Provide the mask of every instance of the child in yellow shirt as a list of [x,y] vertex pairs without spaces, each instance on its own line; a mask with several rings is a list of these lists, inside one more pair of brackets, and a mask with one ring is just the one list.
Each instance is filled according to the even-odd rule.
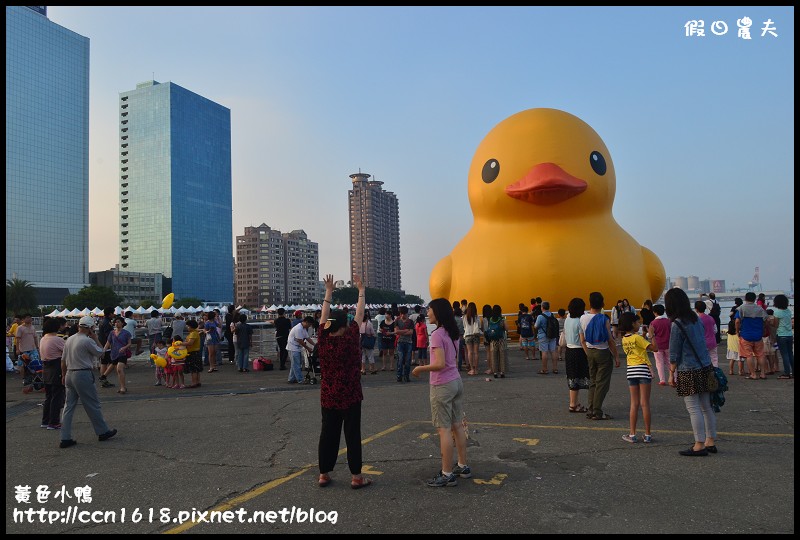
[[630,434],[622,437],[626,442],[637,443],[636,428],[639,408],[641,409],[645,428],[644,443],[652,443],[651,428],[650,397],[653,370],[648,351],[658,352],[657,344],[648,342],[639,332],[641,326],[640,317],[630,312],[625,312],[620,315],[618,327],[619,332],[623,334],[622,341],[622,346],[627,358],[627,377],[630,394]]

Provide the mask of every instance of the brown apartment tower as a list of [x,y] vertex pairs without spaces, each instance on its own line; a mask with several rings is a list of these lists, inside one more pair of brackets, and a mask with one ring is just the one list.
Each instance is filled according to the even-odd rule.
[[352,189],[348,191],[350,235],[351,281],[353,275],[360,275],[366,287],[396,291],[401,292],[401,277],[398,200],[395,194],[382,189],[383,182],[369,179],[372,175],[360,172],[349,175],[352,180]]

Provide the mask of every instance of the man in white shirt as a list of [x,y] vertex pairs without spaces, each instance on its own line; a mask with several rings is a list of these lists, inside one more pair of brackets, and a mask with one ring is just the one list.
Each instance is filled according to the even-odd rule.
[[[579,334],[581,342],[587,353],[587,358],[589,366],[590,382],[588,397],[589,410],[587,417],[593,420],[604,420],[611,419],[611,416],[603,412],[602,405],[610,386],[610,382],[614,367],[621,367],[616,346],[616,342],[610,328],[610,320],[603,314],[604,298],[600,292],[592,292],[589,296],[590,312],[581,316]],[[586,338],[587,328],[590,322],[596,315],[605,318],[605,340],[591,342]]]
[[130,310],[125,313],[125,324],[124,329],[130,333],[132,337],[132,344],[136,346],[136,351],[132,354],[137,355],[141,353],[141,349],[142,339],[137,337],[136,334],[137,323],[133,317],[134,313]]
[[302,382],[303,378],[302,374],[303,358],[303,349],[307,350],[309,354],[313,352],[313,344],[310,340],[308,332],[308,328],[312,326],[315,319],[311,316],[306,316],[297,324],[293,326],[289,334],[287,344],[287,350],[291,356],[291,367],[287,383],[294,384]]

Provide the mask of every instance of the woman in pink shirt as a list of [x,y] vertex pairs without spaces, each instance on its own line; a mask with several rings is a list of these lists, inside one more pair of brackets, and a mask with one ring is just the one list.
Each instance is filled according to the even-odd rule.
[[43,368],[42,375],[46,397],[43,406],[41,427],[53,430],[61,429],[61,411],[65,402],[65,388],[61,368],[61,360],[66,340],[57,334],[64,319],[58,318],[47,318],[43,323],[42,331],[43,335],[40,341],[40,351]]
[[[424,372],[430,372],[430,398],[433,424],[439,434],[442,465],[440,472],[426,484],[433,487],[457,486],[457,477],[468,478],[472,476],[471,471],[466,462],[466,433],[462,421],[463,413],[463,384],[457,366],[457,360],[459,345],[459,332],[450,302],[442,297],[430,301],[427,314],[429,321],[437,327],[430,336],[430,364],[423,366],[416,366],[411,374],[417,378]],[[453,444],[453,436],[455,437],[458,459],[456,466],[452,464]]]
[[713,318],[705,313],[707,306],[705,302],[699,300],[695,302],[695,310],[704,327],[704,335],[706,347],[710,355],[713,366],[718,368],[718,360],[716,336],[716,323]]
[[[656,366],[660,380],[659,385],[664,386],[668,384],[667,378],[670,372],[669,357],[669,345],[672,323],[665,314],[665,307],[661,304],[657,304],[651,307],[656,318],[652,320],[648,328],[647,336],[650,341],[654,341],[658,347],[658,351],[654,353]],[[672,378],[675,379],[674,373]]]

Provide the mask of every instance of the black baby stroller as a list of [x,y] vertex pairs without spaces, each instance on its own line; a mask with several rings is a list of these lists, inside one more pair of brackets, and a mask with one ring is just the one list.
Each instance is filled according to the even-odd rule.
[[317,384],[318,380],[317,375],[321,380],[320,366],[318,352],[318,345],[315,344],[311,353],[304,349],[304,360],[306,372],[303,383],[301,384]]
[[37,354],[31,353],[27,353],[20,356],[24,365],[23,382],[23,392],[27,394],[35,391],[44,392],[43,371],[43,365]]

